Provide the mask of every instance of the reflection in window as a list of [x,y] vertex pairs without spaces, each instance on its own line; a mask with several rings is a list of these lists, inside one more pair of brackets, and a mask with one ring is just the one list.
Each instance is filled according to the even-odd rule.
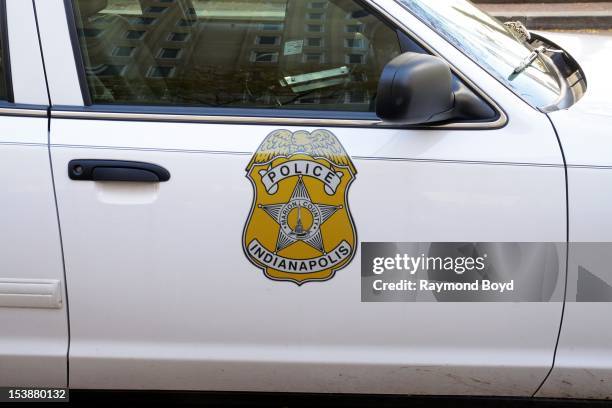
[[79,37],[92,38],[96,38],[100,36],[103,32],[103,30],[102,29],[90,28],[82,28],[77,30],[77,33]]
[[307,96],[302,98],[297,101],[297,104],[307,104],[312,105],[319,104],[321,100],[319,97],[315,96]]
[[257,36],[256,39],[256,44],[263,45],[278,45],[280,42],[280,37],[278,36]]
[[309,8],[316,9],[321,9],[326,8],[328,3],[325,1],[315,1],[309,3]]
[[167,59],[175,59],[179,58],[180,53],[182,49],[170,48],[165,48],[161,49],[158,55],[158,58]]
[[283,24],[279,23],[265,23],[261,25],[261,30],[266,31],[281,31],[283,28]]
[[369,97],[367,91],[363,90],[352,90],[354,91],[347,92],[345,95],[345,101],[346,103],[357,104],[367,103],[369,101]]
[[361,82],[366,82],[367,80],[367,76],[365,72],[359,72],[351,74],[351,81],[358,83]]
[[309,19],[314,20],[321,20],[324,18],[324,14],[322,13],[309,13],[308,16]]
[[349,64],[363,64],[365,59],[363,54],[348,54],[346,57],[346,62]]
[[125,37],[126,39],[137,40],[141,39],[144,35],[145,35],[146,31],[132,30],[128,30],[126,33]]
[[121,14],[126,16],[129,15],[138,16],[143,15],[141,5],[139,0],[107,0],[100,6],[105,6],[100,12],[100,14],[112,15]]
[[319,53],[305,53],[304,56],[303,61],[306,62],[310,62],[323,63],[324,59],[323,54]]
[[278,60],[278,52],[253,52],[252,54],[251,61],[256,62],[277,62]]
[[156,20],[155,18],[149,17],[134,17],[129,19],[128,18],[129,23],[133,25],[149,25],[153,24]]
[[348,38],[344,41],[346,42],[346,47],[349,48],[363,48],[363,41],[362,39]]
[[118,47],[115,47],[112,55],[119,57],[131,57],[135,49],[135,47],[129,47],[122,46]]
[[168,9],[167,7],[155,6],[151,6],[146,9],[145,12],[150,13],[161,13],[167,10]]
[[177,42],[182,42],[187,41],[188,37],[189,37],[189,33],[175,32],[171,32],[168,38],[168,41]]
[[123,76],[126,69],[126,65],[101,65],[103,66],[96,67],[93,72],[98,76]]
[[306,44],[310,47],[321,47],[322,45],[322,38],[318,37],[310,37],[309,39],[308,37]]
[[104,32],[97,37],[81,36],[80,40],[91,95],[94,103],[145,105],[203,106],[207,107],[341,110],[371,112],[380,74],[386,63],[401,53],[396,32],[377,16],[365,11],[360,2],[352,0],[304,1],[292,0],[137,0],[144,13],[137,15],[121,12],[121,3],[129,0],[113,0],[115,14],[103,13],[89,0],[72,0],[89,7],[76,7],[82,14],[76,24],[82,33],[100,29],[100,17],[104,16]]
[[197,24],[197,20],[185,19],[180,19],[177,24],[180,27],[191,27],[196,25]]
[[154,66],[156,67],[151,67],[149,71],[147,76],[151,78],[167,78],[172,76],[174,72],[175,68],[174,67],[162,66]]

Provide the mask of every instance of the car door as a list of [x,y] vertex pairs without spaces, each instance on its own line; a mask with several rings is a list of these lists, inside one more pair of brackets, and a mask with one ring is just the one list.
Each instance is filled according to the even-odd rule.
[[[63,235],[71,313],[70,383],[72,387],[317,392],[531,395],[551,367],[561,311],[561,303],[360,303],[360,242],[565,242],[565,173],[556,137],[546,117],[517,97],[400,6],[389,3],[342,1],[284,2],[247,1],[235,10],[223,2],[69,1],[36,1],[52,102],[51,151]],[[378,77],[385,64],[404,51],[426,47],[454,64],[455,80],[468,87],[495,113],[489,120],[429,127],[386,126],[372,113]],[[283,168],[283,158],[292,154],[296,161]]]
[[0,186],[0,306],[0,387],[67,387],[68,322],[59,228],[56,210],[48,147],[48,98],[33,5],[19,0],[0,1]]

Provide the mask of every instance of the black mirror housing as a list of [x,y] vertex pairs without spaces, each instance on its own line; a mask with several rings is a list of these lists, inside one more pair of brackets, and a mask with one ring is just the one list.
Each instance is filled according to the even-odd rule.
[[432,55],[407,52],[391,60],[384,68],[379,83],[376,104],[376,113],[384,121],[397,124],[408,125],[420,124],[443,121],[451,116],[454,106],[453,79],[449,65],[441,59]]

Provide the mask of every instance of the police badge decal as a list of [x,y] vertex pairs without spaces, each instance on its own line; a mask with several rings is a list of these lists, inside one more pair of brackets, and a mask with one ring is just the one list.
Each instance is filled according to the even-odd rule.
[[246,170],[247,176],[254,189],[254,200],[243,232],[243,247],[248,259],[272,280],[289,281],[301,285],[309,281],[322,281],[331,279],[336,272],[349,264],[355,253],[357,239],[355,227],[348,205],[348,190],[357,173],[352,161],[336,137],[328,130],[300,131],[277,130],[268,135],[255,153]]

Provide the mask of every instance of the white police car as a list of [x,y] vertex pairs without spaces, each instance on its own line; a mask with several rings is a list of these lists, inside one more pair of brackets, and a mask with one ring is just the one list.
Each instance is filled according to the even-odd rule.
[[[612,395],[612,331],[609,302],[361,303],[359,245],[363,242],[601,242],[612,241],[612,146],[608,72],[588,70],[608,61],[612,41],[560,35],[556,41],[501,24],[464,0],[359,0],[2,0],[2,73],[0,125],[0,386],[289,392],[535,396],[606,398]],[[612,284],[612,272],[599,277],[603,286]]]

